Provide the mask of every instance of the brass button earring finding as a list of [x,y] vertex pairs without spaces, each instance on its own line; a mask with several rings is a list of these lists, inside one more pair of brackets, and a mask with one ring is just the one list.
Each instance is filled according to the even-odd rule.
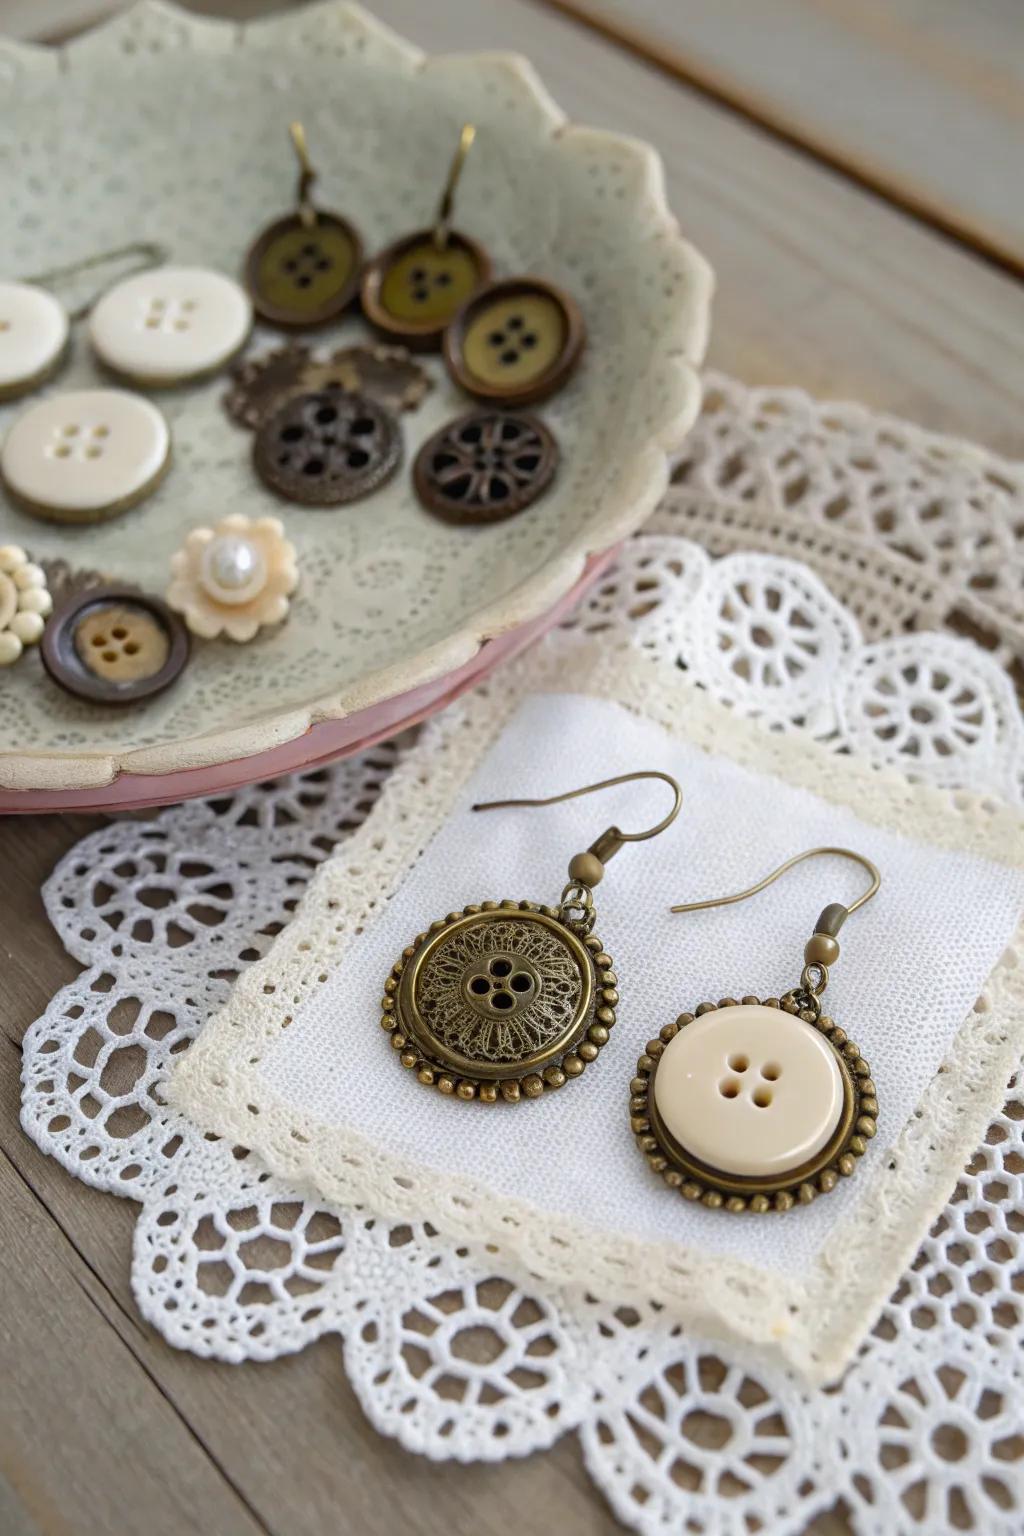
[[440,345],[443,331],[459,309],[490,278],[491,262],[481,245],[451,226],[455,190],[476,135],[474,126],[467,123],[462,129],[432,228],[417,231],[388,246],[367,265],[362,278],[361,295],[364,315],[377,329],[415,349],[434,349]]
[[796,864],[824,854],[853,859],[871,875],[870,887],[848,908],[837,903],[825,907],[805,948],[800,984],[780,998],[741,997],[702,1003],[663,1028],[640,1057],[630,1087],[631,1126],[651,1168],[687,1199],[732,1212],[783,1212],[832,1190],[840,1178],[852,1174],[876,1129],[878,1109],[875,1086],[859,1049],[820,1005],[831,967],[839,957],[838,933],[845,920],[879,890],[881,876],[870,860],[845,848],[817,848],[795,856],[750,889],[731,896],[674,906],[674,913],[736,903],[763,890]]
[[612,958],[593,931],[596,918],[593,894],[608,861],[627,843],[656,837],[676,820],[682,791],[670,774],[641,770],[543,799],[505,800],[474,805],[473,811],[553,805],[615,785],[645,779],[660,779],[673,790],[673,803],[669,813],[651,829],[626,833],[613,825],[568,863],[568,881],[556,906],[525,900],[486,900],[436,920],[404,950],[385,983],[381,1021],[402,1066],[414,1072],[421,1083],[465,1100],[518,1102],[522,1097],[535,1098],[581,1075],[608,1041],[619,999]]
[[245,260],[245,282],[257,314],[266,321],[285,327],[303,328],[323,325],[339,316],[357,294],[363,257],[362,241],[352,224],[340,215],[317,207],[310,197],[317,173],[311,164],[302,123],[292,122],[289,131],[299,165],[296,211],[273,222],[257,237]]

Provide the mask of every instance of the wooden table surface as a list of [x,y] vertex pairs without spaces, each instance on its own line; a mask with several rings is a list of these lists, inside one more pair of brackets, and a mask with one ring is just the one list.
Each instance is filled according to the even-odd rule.
[[[1024,21],[1014,0],[717,0],[715,5],[636,0],[375,0],[379,16],[432,51],[510,47],[535,59],[553,95],[574,118],[650,139],[664,155],[671,204],[718,274],[710,363],[751,383],[798,383],[817,395],[852,398],[1024,457]],[[619,1529],[585,1475],[573,1436],[528,1461],[493,1467],[438,1466],[407,1455],[369,1428],[346,1381],[336,1339],[270,1365],[236,1368],[201,1362],[172,1350],[137,1317],[127,1283],[133,1208],[75,1182],[36,1150],[18,1128],[19,1041],[25,1029],[76,970],[45,919],[38,889],[56,859],[101,819],[81,816],[0,821],[0,1047],[8,1058],[0,1083],[0,1195],[6,1215],[0,1257],[0,1368],[0,1532],[240,1536],[498,1535],[515,1526],[529,1536],[596,1536]],[[58,40],[116,6],[104,0],[2,0],[0,31],[35,40]],[[279,8],[256,0],[192,4],[192,9],[239,18]],[[807,1528],[821,1536],[849,1531],[841,1502]]]

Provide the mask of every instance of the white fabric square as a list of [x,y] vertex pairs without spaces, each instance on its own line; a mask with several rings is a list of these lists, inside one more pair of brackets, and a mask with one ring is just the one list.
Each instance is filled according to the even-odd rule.
[[[316,879],[292,927],[238,986],[226,1012],[212,1021],[175,1076],[173,1098],[195,1118],[256,1148],[274,1170],[303,1178],[330,1200],[358,1201],[507,1249],[529,1267],[565,1281],[664,1301],[694,1325],[775,1343],[813,1370],[836,1348],[849,1351],[924,1225],[955,1179],[962,1114],[1008,1036],[1002,1016],[971,1012],[1016,930],[1024,895],[1024,847],[999,828],[959,821],[953,797],[874,776],[857,763],[775,738],[734,718],[674,676],[663,709],[648,687],[661,666],[622,657],[587,677],[597,696],[540,691],[512,706],[479,695],[430,728],[363,828]],[[781,1216],[732,1216],[688,1203],[650,1172],[629,1128],[628,1085],[646,1041],[679,1012],[725,996],[778,995],[799,981],[804,943],[827,901],[853,901],[867,877],[837,858],[811,861],[745,904],[696,914],[671,915],[670,903],[740,890],[798,851],[821,844],[846,845],[871,857],[883,873],[881,893],[848,921],[824,1005],[865,1053],[878,1089],[879,1132],[853,1177],[813,1204]],[[653,824],[668,806],[665,785],[637,783],[551,808],[471,812],[475,800],[549,794],[636,768],[661,768],[680,779],[685,801],[678,822],[657,840],[623,848],[595,893],[598,934],[615,961],[621,999],[611,1041],[580,1079],[535,1101],[491,1106],[444,1097],[401,1068],[379,1021],[384,982],[401,951],[433,920],[472,902],[510,897],[557,903],[569,858],[613,822],[628,830]],[[758,772],[734,759],[760,754],[786,775]],[[545,679],[556,690],[565,676],[555,661]]]

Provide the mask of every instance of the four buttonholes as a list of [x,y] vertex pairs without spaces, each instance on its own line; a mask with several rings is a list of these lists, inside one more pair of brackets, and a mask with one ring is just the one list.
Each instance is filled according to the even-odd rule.
[[489,1007],[500,1012],[510,1011],[526,995],[534,992],[536,985],[534,978],[525,970],[517,970],[514,961],[510,958],[499,956],[491,959],[485,969],[469,978],[468,989],[473,996],[486,1001]]
[[[739,1096],[744,1085],[740,1082],[740,1076],[747,1073],[750,1066],[749,1058],[741,1053],[735,1053],[728,1058],[728,1066],[734,1075],[724,1077],[719,1083],[719,1092],[725,1099],[734,1099]],[[765,1085],[778,1079],[783,1068],[776,1062],[770,1061],[763,1064],[759,1069],[759,1076],[763,1081],[759,1082],[750,1095],[755,1106],[759,1108],[766,1108],[771,1104],[773,1096],[771,1088]]]
[[292,276],[294,285],[301,289],[310,288],[316,275],[329,270],[333,264],[332,258],[328,255],[314,242],[309,242],[300,248],[296,255],[287,257],[282,264],[284,271]]
[[102,424],[83,429],[72,423],[60,428],[55,428],[52,441],[48,451],[48,456],[64,459],[73,457],[77,460],[100,458],[104,451],[103,442],[109,435],[109,428]]
[[159,296],[155,296],[150,299],[144,322],[145,327],[150,330],[175,331],[187,331],[192,323],[188,317],[196,310],[197,304],[194,299],[176,300],[167,300]]
[[488,337],[488,345],[498,352],[498,361],[505,366],[510,366],[518,362],[522,351],[532,349],[537,345],[538,337],[534,331],[525,329],[525,322],[521,315],[511,315],[503,328],[491,332]]

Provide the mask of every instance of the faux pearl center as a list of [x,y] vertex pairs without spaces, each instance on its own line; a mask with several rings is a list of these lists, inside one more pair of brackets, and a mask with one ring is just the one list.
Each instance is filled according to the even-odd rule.
[[225,534],[216,537],[207,545],[201,557],[199,577],[203,589],[215,602],[233,606],[249,602],[261,592],[267,581],[266,561],[256,543],[240,535]]

